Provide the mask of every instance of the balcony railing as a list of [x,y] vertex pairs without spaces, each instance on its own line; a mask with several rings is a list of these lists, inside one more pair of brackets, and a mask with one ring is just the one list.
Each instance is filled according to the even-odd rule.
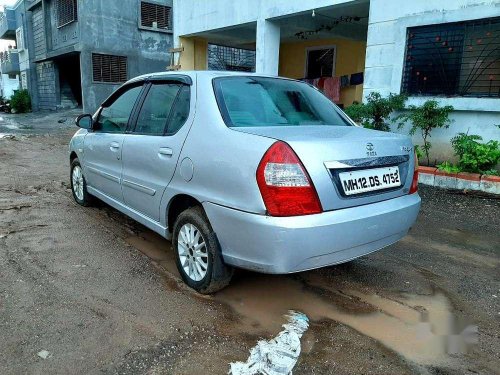
[[16,34],[16,24],[15,11],[12,9],[5,8],[3,12],[0,13],[0,39],[8,39],[15,40]]
[[1,70],[3,74],[17,74],[20,72],[19,57],[18,51],[15,49],[11,49],[7,51],[0,52],[0,60]]

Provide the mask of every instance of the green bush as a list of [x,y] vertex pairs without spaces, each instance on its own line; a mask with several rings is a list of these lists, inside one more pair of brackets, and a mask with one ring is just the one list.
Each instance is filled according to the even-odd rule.
[[441,171],[443,171],[449,173],[457,173],[462,172],[461,168],[452,164],[447,161],[444,162],[436,166]]
[[492,174],[499,173],[494,169],[500,160],[500,142],[492,140],[486,143],[481,143],[478,141],[482,141],[482,137],[478,135],[470,135],[467,133],[460,133],[451,139],[451,143],[454,150],[459,159],[458,166],[464,171],[473,173]]
[[402,94],[391,94],[384,99],[379,92],[371,92],[366,99],[366,103],[360,104],[354,104],[346,108],[345,111],[349,117],[350,117],[356,122],[367,128],[378,130],[387,131],[391,130],[386,122],[391,114],[395,111],[402,110],[407,99],[407,96]]
[[424,155],[422,150],[420,146],[419,145],[415,145],[414,148],[416,155],[418,160],[421,160],[422,159]]
[[31,99],[28,91],[26,90],[20,90],[15,92],[12,96],[10,100],[11,109],[16,113],[25,113],[31,111]]
[[418,130],[420,130],[424,144],[422,146],[422,150],[426,157],[428,166],[430,163],[429,152],[431,148],[431,144],[429,140],[432,130],[436,128],[448,128],[451,122],[448,115],[455,109],[451,106],[440,107],[438,102],[434,100],[428,100],[420,106],[415,106],[413,105],[408,107],[408,112],[398,116],[398,119],[402,121],[398,126],[399,129],[407,122],[412,123],[409,133],[410,135],[414,135]]

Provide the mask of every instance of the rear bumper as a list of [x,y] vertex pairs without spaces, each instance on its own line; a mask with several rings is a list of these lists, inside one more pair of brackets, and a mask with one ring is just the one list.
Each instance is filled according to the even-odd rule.
[[291,273],[345,262],[383,248],[404,237],[417,218],[421,200],[417,193],[372,204],[313,215],[283,218],[266,216],[248,213],[209,203],[204,203],[204,208],[220,242],[225,262],[234,266],[265,273]]

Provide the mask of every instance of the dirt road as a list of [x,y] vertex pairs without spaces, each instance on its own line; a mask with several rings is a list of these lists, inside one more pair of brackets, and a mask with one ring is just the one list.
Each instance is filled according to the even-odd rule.
[[[229,288],[213,296],[204,297],[191,292],[180,281],[174,265],[169,242],[104,204],[91,208],[82,208],[73,202],[69,188],[67,143],[76,129],[71,126],[72,113],[22,117],[24,127],[14,138],[0,137],[0,374],[82,374],[86,373],[153,374],[226,374],[232,361],[244,361],[259,338],[271,338],[279,332],[287,310],[294,309],[305,313],[311,320],[310,328],[302,338],[302,353],[293,374],[495,374],[500,367],[500,214],[500,200],[421,187],[423,206],[417,225],[403,241],[377,253],[347,264],[288,276],[271,276],[239,271]],[[478,327],[478,343],[457,349],[458,335],[467,326]],[[2,117],[4,133],[20,122],[10,114]]]

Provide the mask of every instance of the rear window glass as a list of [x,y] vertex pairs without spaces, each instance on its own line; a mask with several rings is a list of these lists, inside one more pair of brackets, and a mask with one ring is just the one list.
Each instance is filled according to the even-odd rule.
[[230,127],[253,127],[321,125],[330,126],[351,126],[350,122],[342,116],[339,109],[325,96],[320,92],[306,83],[283,79],[245,76],[216,78],[214,81],[215,91],[218,103],[226,124]]

